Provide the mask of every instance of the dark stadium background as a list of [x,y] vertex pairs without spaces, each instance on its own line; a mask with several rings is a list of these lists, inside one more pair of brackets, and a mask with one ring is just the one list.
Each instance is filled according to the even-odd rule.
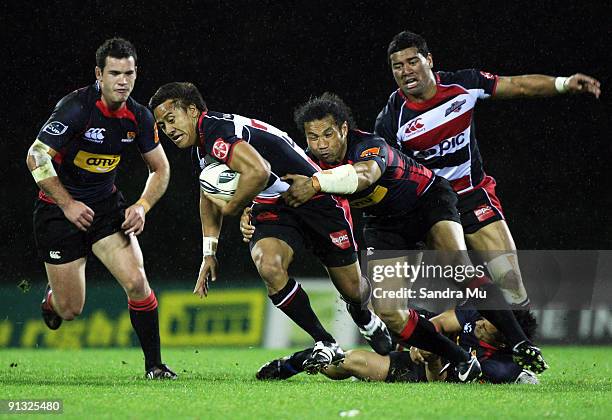
[[[211,109],[253,117],[276,125],[301,141],[292,121],[292,110],[311,95],[335,91],[353,108],[359,127],[371,131],[376,115],[395,86],[386,61],[386,46],[394,34],[407,28],[426,36],[437,68],[450,70],[473,67],[504,75],[535,73],[565,76],[580,71],[601,79],[604,91],[601,101],[586,96],[480,103],[476,115],[478,139],[487,172],[498,180],[498,191],[519,249],[609,249],[612,236],[610,161],[612,156],[609,93],[612,7],[579,2],[509,2],[429,1],[375,2],[203,1],[155,2],[59,1],[36,7],[33,2],[8,2],[1,5],[0,22],[3,40],[0,148],[2,188],[0,194],[0,281],[5,285],[25,280],[42,281],[45,269],[36,259],[31,224],[31,213],[37,189],[24,163],[27,149],[58,100],[69,92],[94,81],[94,51],[107,37],[122,36],[134,42],[138,51],[138,80],[132,97],[145,104],[158,86],[169,81],[192,81],[200,87]],[[164,198],[148,216],[144,234],[140,238],[150,279],[154,282],[166,278],[195,279],[201,259],[201,238],[197,208],[197,185],[191,174],[189,153],[181,153],[164,138],[164,146],[172,167],[172,181]],[[226,221],[220,253],[222,278],[251,279],[256,276],[245,245],[240,242],[236,219]],[[131,202],[137,199],[146,178],[146,168],[134,147],[120,165],[117,183]],[[308,275],[323,274],[311,258],[297,258],[293,273]],[[92,279],[102,270],[92,257],[88,266]]]

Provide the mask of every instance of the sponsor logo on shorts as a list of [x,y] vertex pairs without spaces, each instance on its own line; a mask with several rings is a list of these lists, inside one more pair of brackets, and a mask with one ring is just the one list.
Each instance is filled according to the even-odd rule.
[[348,233],[347,230],[343,230],[335,232],[329,234],[331,240],[333,244],[341,249],[347,249],[351,246]]
[[121,142],[126,143],[130,143],[135,139],[136,135],[136,133],[132,131],[128,131],[126,137],[121,139]]
[[363,151],[360,155],[361,158],[364,158],[374,156],[378,156],[380,152],[380,148],[378,147],[372,147],[374,148],[369,148]]
[[471,323],[468,323],[464,324],[463,332],[466,333],[471,333],[473,330],[472,324]]
[[104,138],[104,134],[105,128],[90,128],[84,133],[83,138],[88,141],[90,141],[96,143],[102,143]]
[[51,121],[44,127],[42,131],[48,134],[57,136],[63,134],[67,131],[68,127],[68,126],[58,121]]
[[107,173],[115,169],[120,161],[120,155],[114,155],[94,154],[81,150],[76,155],[73,162],[76,166],[93,173]]
[[49,253],[49,257],[53,259],[61,259],[60,251],[50,251]]
[[477,219],[481,222],[485,221],[494,216],[495,216],[495,212],[494,211],[491,207],[487,205],[483,205],[474,210],[474,213]]
[[226,159],[229,153],[229,146],[222,138],[218,138],[213,145],[212,150],[212,156],[222,161]]
[[452,113],[452,112],[456,112],[458,113],[466,102],[465,98],[464,100],[458,101],[453,102],[450,106],[450,107],[445,110],[445,117]]

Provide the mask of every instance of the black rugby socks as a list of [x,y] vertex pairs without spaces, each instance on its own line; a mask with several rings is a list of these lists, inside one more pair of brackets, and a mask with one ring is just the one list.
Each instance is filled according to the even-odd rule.
[[139,301],[128,299],[128,304],[131,322],[134,329],[139,339],[145,358],[145,371],[151,368],[162,364],[161,358],[159,329],[158,312],[158,302],[152,289],[151,294],[143,300]]
[[406,325],[399,336],[401,344],[408,347],[413,346],[426,351],[436,354],[454,362],[464,362],[470,359],[470,354],[445,336],[437,332],[435,326],[428,320],[422,317],[413,309],[409,309],[409,317]]
[[293,278],[289,278],[287,284],[278,292],[269,297],[275,306],[281,310],[316,341],[322,341],[335,342],[335,339],[327,332],[318,319],[311,306],[308,296],[298,283]]

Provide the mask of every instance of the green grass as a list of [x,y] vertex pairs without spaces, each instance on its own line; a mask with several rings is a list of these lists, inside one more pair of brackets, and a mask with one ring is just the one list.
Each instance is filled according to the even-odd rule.
[[0,399],[49,398],[64,399],[64,413],[61,418],[237,418],[338,418],[341,411],[359,410],[358,418],[386,419],[391,418],[586,418],[612,418],[612,347],[549,347],[544,349],[551,369],[541,376],[541,385],[427,384],[393,384],[346,381],[333,382],[320,375],[314,377],[301,375],[284,382],[257,382],[253,374],[263,362],[286,352],[257,349],[202,349],[164,350],[165,361],[181,375],[178,381],[145,381],[142,377],[142,355],[137,349],[89,350],[0,350]]

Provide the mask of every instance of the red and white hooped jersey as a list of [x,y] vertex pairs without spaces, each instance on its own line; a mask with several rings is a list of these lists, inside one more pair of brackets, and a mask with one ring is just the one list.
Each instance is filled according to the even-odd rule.
[[375,126],[375,133],[384,138],[387,142],[430,169],[437,175],[449,180],[455,191],[460,194],[470,191],[483,181],[485,174],[474,131],[474,108],[478,99],[485,99],[494,94],[499,76],[472,69],[453,72],[435,72],[437,90],[434,97],[424,102],[411,102],[400,89],[392,93],[385,107],[378,115]]

